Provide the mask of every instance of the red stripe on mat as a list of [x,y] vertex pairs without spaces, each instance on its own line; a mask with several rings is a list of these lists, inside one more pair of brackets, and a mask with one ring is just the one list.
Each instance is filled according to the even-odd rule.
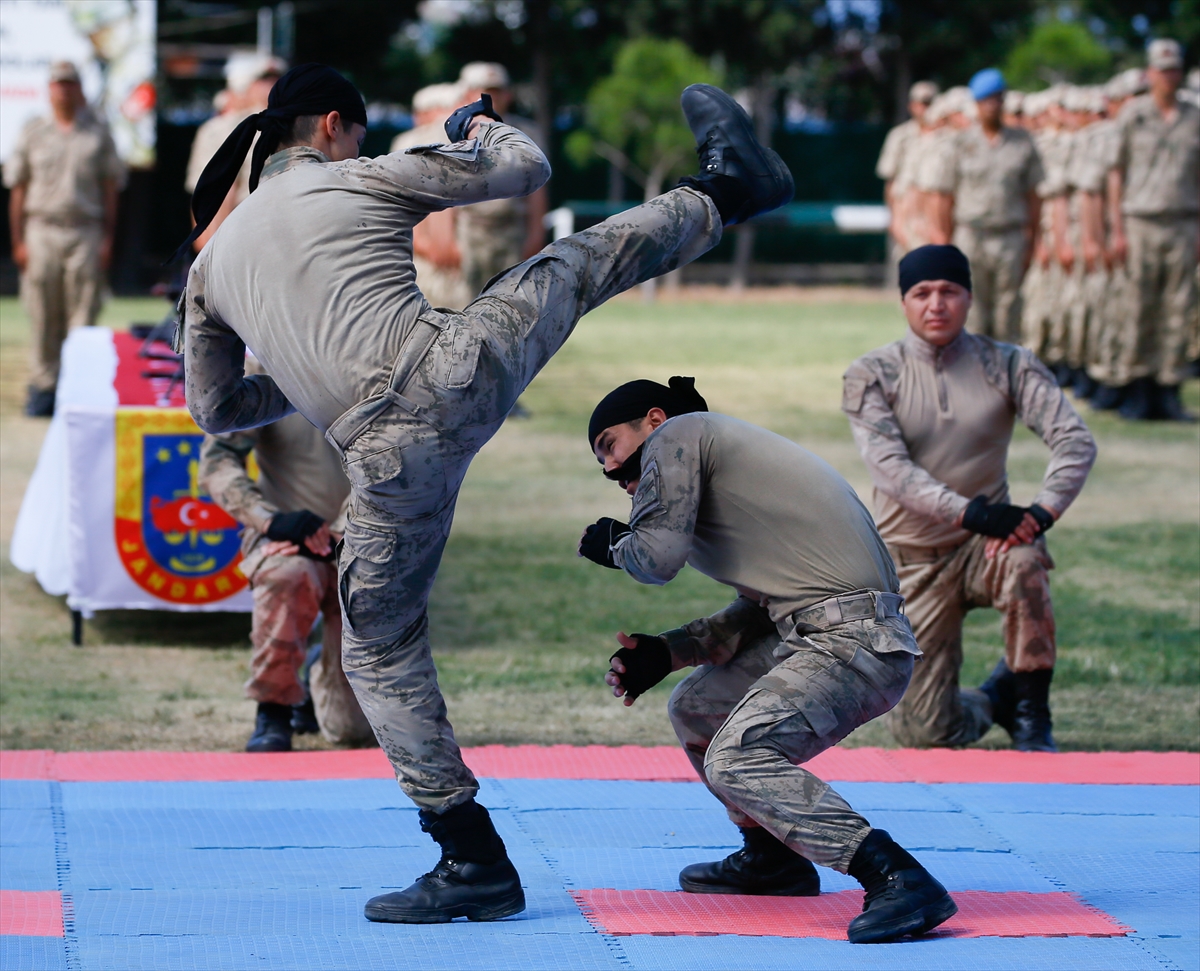
[[[833,748],[806,764],[817,776],[831,781],[1143,784],[1200,785],[1200,753],[1176,752],[1027,753],[981,750],[888,750],[876,748]],[[392,777],[392,770],[379,749],[285,753],[110,751],[100,752],[0,751],[0,779],[52,779],[65,782],[88,781],[287,781]],[[498,778],[546,778],[645,781],[696,781],[684,752],[673,746],[491,746],[464,749],[464,758],[479,776]]]
[[[716,934],[845,940],[850,920],[862,911],[862,892],[846,891],[805,898],[698,894],[644,890],[593,889],[570,891],[585,916],[598,931],[614,935],[711,936]],[[958,938],[997,937],[1123,936],[1132,930],[1068,893],[1049,893],[963,891],[952,894],[960,911],[930,935]]]
[[0,935],[64,937],[62,899],[59,891],[36,891],[0,890]]

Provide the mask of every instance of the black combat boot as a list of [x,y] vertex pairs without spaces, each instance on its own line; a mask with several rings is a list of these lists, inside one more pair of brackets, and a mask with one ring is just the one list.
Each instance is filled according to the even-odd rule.
[[1195,422],[1197,417],[1186,410],[1180,398],[1180,385],[1156,386],[1157,395],[1154,405],[1154,417],[1164,420],[1179,422]]
[[56,389],[41,389],[30,386],[27,392],[27,397],[24,409],[24,414],[29,417],[52,417],[55,409]]
[[1154,416],[1154,408],[1157,396],[1155,384],[1151,378],[1139,378],[1130,383],[1125,389],[1124,399],[1118,409],[1118,414],[1127,420],[1142,421],[1151,420]]
[[246,751],[256,753],[279,752],[287,752],[292,750],[292,710],[290,706],[264,702],[259,702],[257,708],[255,729],[246,746]]
[[424,810],[419,813],[421,827],[442,847],[442,856],[435,868],[422,876],[406,890],[373,897],[365,906],[365,916],[371,921],[405,923],[445,923],[456,917],[465,917],[473,921],[490,921],[510,916],[525,910],[525,899],[518,873],[508,857],[505,845],[495,829],[487,810],[472,799],[440,814]]
[[1117,386],[1100,383],[1088,402],[1092,409],[1099,411],[1118,409],[1122,405],[1125,395],[1125,386]]
[[1072,369],[1064,362],[1053,364],[1050,368],[1055,378],[1056,382],[1060,388],[1066,388],[1072,383],[1073,375]]
[[1053,668],[1028,672],[1021,672],[1014,675],[1016,703],[1012,733],[1014,748],[1020,751],[1035,752],[1058,752],[1052,736],[1052,722],[1048,699]]
[[713,198],[725,226],[744,222],[757,214],[778,208],[790,201],[794,193],[793,178],[785,163],[774,151],[760,144],[756,137],[752,121],[736,100],[718,88],[707,84],[693,84],[686,88],[680,98],[683,112],[697,143],[700,171],[698,175],[683,178],[679,185],[693,188]]
[[1079,368],[1074,370],[1072,389],[1074,396],[1080,400],[1089,400],[1100,386],[1098,382],[1090,376],[1085,368]]
[[301,705],[293,706],[290,723],[293,734],[315,734],[321,730],[315,712],[315,708],[311,695]]
[[860,882],[866,891],[862,913],[852,920],[847,929],[850,943],[880,943],[927,932],[957,913],[957,906],[944,887],[885,831],[872,829],[857,851],[849,866],[849,874]]
[[988,697],[991,703],[993,722],[999,725],[1012,735],[1014,731],[1014,721],[1016,705],[1016,676],[1007,666],[1006,661],[1002,658],[997,663],[989,677],[978,688]]
[[790,896],[817,896],[820,892],[820,879],[815,867],[809,860],[795,853],[762,827],[740,828],[745,846],[721,861],[694,864],[684,868],[679,875],[680,886],[685,891],[694,893]]

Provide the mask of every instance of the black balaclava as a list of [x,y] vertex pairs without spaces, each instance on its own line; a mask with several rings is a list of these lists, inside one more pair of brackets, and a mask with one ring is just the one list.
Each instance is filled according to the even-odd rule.
[[960,249],[952,245],[931,245],[920,246],[907,254],[899,262],[899,285],[902,298],[914,286],[922,281],[944,280],[958,284],[968,291],[972,289],[969,260]]
[[[338,111],[346,123],[368,124],[365,105],[357,89],[342,75],[326,65],[311,63],[296,66],[280,77],[270,91],[267,109],[245,119],[234,129],[203,170],[192,198],[192,210],[196,226],[171,259],[178,259],[207,228],[219,210],[234,182],[248,152],[254,143],[249,186],[251,193],[256,189],[266,159],[277,150],[281,139],[288,135],[296,118]],[[258,142],[254,145],[255,132],[262,132]]]

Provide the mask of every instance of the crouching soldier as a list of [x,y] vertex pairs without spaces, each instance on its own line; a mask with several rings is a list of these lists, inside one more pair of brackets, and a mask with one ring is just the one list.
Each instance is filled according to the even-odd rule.
[[[373,741],[372,731],[346,679],[341,662],[341,619],[332,546],[344,530],[342,507],[350,491],[339,457],[307,419],[295,414],[253,431],[206,436],[201,448],[200,483],[220,507],[244,524],[242,538],[243,568],[253,592],[251,677],[245,685],[247,696],[258,703],[255,729],[245,748],[250,752],[291,751],[293,732],[318,730],[334,744],[365,744]],[[309,691],[299,678],[309,637],[319,613],[323,616],[323,641],[320,656],[309,670]],[[260,471],[257,482],[249,476],[246,462],[252,452]]]
[[[859,358],[845,374],[843,407],[875,486],[876,521],[896,563],[909,619],[923,653],[907,692],[890,716],[893,733],[901,744],[917,746],[964,746],[980,738],[997,722],[1010,733],[1019,751],[1055,751],[1048,696],[1056,656],[1055,629],[1047,573],[1053,565],[1042,537],[1079,494],[1097,454],[1094,439],[1049,372],[1029,350],[963,331],[972,299],[968,258],[954,246],[926,246],[910,252],[900,264],[900,290],[910,332],[901,340]],[[970,609],[989,606],[1001,611],[1006,654],[980,690],[959,691],[963,618]],[[1015,421],[1018,417],[1050,446],[1051,458],[1040,493],[1028,508],[1011,505],[1005,464]]]
[[923,933],[947,920],[958,909],[941,884],[883,830],[874,829],[842,797],[801,765],[895,705],[906,689],[919,650],[904,616],[893,562],[868,513],[848,483],[824,461],[787,439],[728,416],[711,413],[689,379],[672,377],[670,387],[643,380],[621,386],[599,403],[590,421],[589,442],[609,478],[618,480],[634,498],[629,525],[604,518],[585,531],[579,554],[651,585],[668,583],[687,564],[738,591],[740,598],[718,616],[660,636],[622,635],[606,681],[627,704],[678,668],[697,666],[673,693],[669,710],[680,739],[698,773],[742,831],[746,848],[719,862],[689,866],[679,875],[683,890],[707,893],[817,895],[820,883],[814,862],[852,875],[867,889],[863,912],[849,926],[850,942],[870,943]]

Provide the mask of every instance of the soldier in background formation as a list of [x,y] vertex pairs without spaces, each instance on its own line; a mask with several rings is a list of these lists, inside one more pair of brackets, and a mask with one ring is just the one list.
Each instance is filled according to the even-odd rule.
[[968,253],[976,273],[976,302],[969,329],[1028,346],[1052,369],[1058,382],[1097,410],[1115,409],[1127,419],[1191,420],[1180,401],[1179,386],[1200,360],[1200,318],[1197,307],[1197,238],[1200,227],[1200,71],[1193,71],[1183,88],[1182,52],[1177,42],[1161,38],[1148,46],[1148,70],[1128,69],[1100,87],[1059,85],[1034,93],[1006,91],[999,71],[984,71],[971,80],[975,98],[965,106],[960,87],[946,91],[889,136],[878,167],[892,212],[892,236],[898,256],[923,244],[954,241]]
[[25,125],[4,170],[4,185],[10,189],[9,222],[14,260],[20,272],[20,296],[31,323],[31,373],[25,413],[33,418],[53,415],[63,341],[74,328],[94,324],[102,303],[105,273],[110,265],[117,215],[118,194],[124,183],[125,171],[106,123],[94,114],[84,98],[77,69],[70,61],[58,61],[51,65],[49,85],[50,116],[32,119]]

